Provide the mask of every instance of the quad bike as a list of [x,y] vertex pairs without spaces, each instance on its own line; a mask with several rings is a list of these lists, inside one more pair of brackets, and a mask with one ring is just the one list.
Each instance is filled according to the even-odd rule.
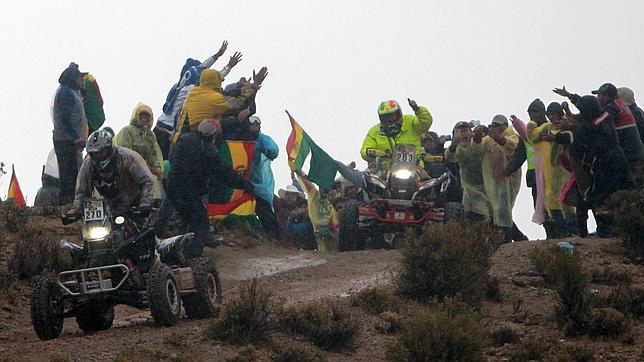
[[31,315],[33,328],[41,340],[56,339],[61,332],[65,318],[74,317],[80,329],[86,332],[109,329],[114,321],[114,305],[123,304],[142,309],[149,308],[153,318],[159,325],[168,326],[176,324],[180,317],[182,304],[188,318],[202,318],[215,315],[222,300],[222,294],[219,277],[214,265],[209,259],[189,251],[195,235],[190,233],[163,240],[157,240],[150,225],[151,217],[140,210],[132,209],[122,215],[112,215],[101,199],[88,199],[84,204],[82,215],[62,215],[62,221],[66,225],[82,219],[82,246],[70,243],[64,239],[60,241],[60,248],[71,253],[75,269],[61,272],[57,276],[41,278],[37,283],[31,298]]
[[369,243],[372,248],[388,247],[396,234],[413,227],[419,227],[436,222],[443,222],[463,219],[462,204],[455,202],[447,201],[445,196],[451,182],[454,182],[454,176],[447,172],[437,178],[422,181],[415,146],[406,144],[400,144],[395,146],[392,156],[381,153],[375,155],[379,157],[391,157],[391,166],[384,179],[368,172],[364,174],[360,195],[361,200],[354,200],[348,203],[341,214],[339,234],[339,251],[365,249]]

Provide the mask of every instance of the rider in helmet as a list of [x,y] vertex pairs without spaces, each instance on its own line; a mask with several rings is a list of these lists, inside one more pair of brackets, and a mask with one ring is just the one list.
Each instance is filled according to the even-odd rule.
[[[423,151],[420,141],[420,136],[428,130],[432,124],[433,118],[425,106],[418,106],[414,100],[408,99],[408,103],[416,115],[403,115],[401,108],[397,101],[391,100],[381,102],[378,108],[378,114],[380,119],[380,123],[372,127],[365,138],[361,150],[361,155],[364,160],[371,161],[375,159],[378,154],[383,152],[389,155],[393,152],[396,144],[411,144],[416,145],[416,152],[421,160]],[[384,160],[381,167],[383,171],[388,170],[391,162],[390,160]],[[422,168],[422,160],[420,166]]]
[[83,161],[78,175],[73,208],[67,214],[77,214],[81,209],[85,198],[90,196],[95,188],[103,198],[107,206],[115,213],[122,213],[133,207],[137,207],[144,212],[150,210],[153,196],[153,177],[144,159],[137,153],[129,149],[113,145],[113,134],[104,129],[94,132],[89,136],[86,147],[88,154]]

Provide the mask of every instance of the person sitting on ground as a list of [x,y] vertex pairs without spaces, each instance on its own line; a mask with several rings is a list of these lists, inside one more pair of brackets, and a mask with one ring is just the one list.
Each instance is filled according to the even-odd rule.
[[307,175],[298,169],[296,176],[299,182],[307,196],[308,213],[314,230],[317,243],[317,250],[323,252],[338,250],[338,238],[339,224],[338,215],[332,203],[328,198],[328,191],[323,188],[318,188],[314,183],[307,179]]
[[129,149],[113,145],[112,135],[103,129],[92,133],[87,141],[87,148],[88,156],[84,159],[79,172],[76,186],[74,204],[67,214],[76,215],[82,211],[83,204],[86,198],[91,196],[95,188],[103,198],[109,208],[115,215],[127,213],[133,207],[138,207],[144,214],[149,212],[151,208],[153,195],[153,177],[143,158],[136,152]]
[[274,203],[277,219],[283,236],[285,241],[290,244],[306,250],[314,250],[317,246],[312,224],[307,211],[307,202],[304,193],[296,188],[294,185],[290,184],[283,189],[278,190],[278,196],[274,198]]
[[445,152],[445,158],[450,162],[457,163],[459,168],[461,184],[463,188],[462,203],[466,218],[475,221],[485,222],[490,220],[492,214],[490,202],[485,192],[485,188],[482,171],[483,153],[481,148],[472,141],[472,129],[473,125],[471,122],[461,121],[454,126],[452,133],[452,140],[451,144]]
[[[196,242],[189,252],[194,255],[200,255],[204,245],[213,247],[218,245],[214,237],[210,234],[207,210],[203,200],[207,194],[211,182],[223,183],[231,187],[244,190],[253,194],[253,185],[232,169],[224,164],[214,143],[218,129],[213,120],[204,120],[198,125],[197,130],[183,134],[172,148],[170,156],[170,168],[166,186],[167,200],[181,217],[183,224],[189,232],[194,232]],[[155,225],[155,233],[160,232],[161,226],[156,220]]]
[[[361,149],[361,157],[368,162],[376,158],[378,152],[383,152],[390,158],[397,144],[410,144],[416,146],[416,152],[418,159],[422,160],[423,149],[420,143],[420,136],[428,130],[432,126],[433,118],[425,106],[418,106],[414,100],[408,99],[408,102],[415,114],[413,115],[402,115],[402,109],[396,100],[390,100],[381,102],[378,108],[379,123],[370,128],[363,142]],[[386,176],[386,172],[390,167],[391,163],[390,159],[384,159],[381,164],[381,170]],[[424,169],[424,164],[421,160],[419,165],[420,169]]]
[[161,149],[151,128],[153,117],[152,108],[140,102],[135,108],[132,113],[130,124],[122,129],[114,139],[116,145],[130,149],[140,154],[146,162],[152,174],[156,176],[155,181],[155,200],[159,200],[163,199],[163,188],[160,181],[163,176],[163,158]]
[[[177,118],[180,113],[187,95],[199,79],[201,73],[204,69],[208,69],[226,52],[229,43],[225,40],[218,51],[203,62],[190,58],[187,59],[180,73],[179,81],[172,86],[166,98],[166,101],[163,106],[163,111],[156,124],[154,132],[163,154],[163,159],[168,160],[171,142],[171,136],[175,129]],[[237,52],[230,59],[227,65],[219,71],[223,78],[227,76],[230,71],[241,59],[241,53]]]
[[200,78],[199,85],[193,88],[188,95],[184,104],[173,138],[173,142],[176,143],[182,134],[196,128],[201,120],[208,119],[218,119],[228,112],[233,112],[245,108],[245,101],[260,89],[262,83],[268,73],[267,68],[263,67],[258,74],[254,75],[254,82],[244,87],[239,97],[230,97],[226,96],[221,93],[221,85],[224,77],[217,70],[207,69],[202,72]]
[[271,167],[271,162],[277,158],[279,153],[279,148],[273,139],[267,135],[261,132],[261,121],[258,116],[254,115],[250,117],[250,131],[254,136],[255,143],[254,152],[251,170],[251,181],[255,189],[256,201],[256,213],[264,229],[270,237],[276,240],[280,238],[280,229],[274,212],[273,205],[275,183],[273,173]]

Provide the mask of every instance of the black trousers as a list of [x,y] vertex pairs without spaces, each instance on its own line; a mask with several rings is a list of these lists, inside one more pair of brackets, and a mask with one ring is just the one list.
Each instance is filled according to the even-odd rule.
[[256,197],[256,206],[255,211],[259,219],[262,224],[263,229],[268,233],[271,238],[276,239],[280,239],[280,231],[278,222],[270,203],[260,197]]
[[195,240],[191,245],[189,254],[194,255],[201,255],[204,245],[214,245],[215,241],[209,230],[209,225],[207,211],[202,199],[199,195],[181,194],[178,195],[169,191],[168,197],[172,207],[176,210],[188,232],[193,232],[195,235]]
[[73,202],[75,193],[76,180],[78,175],[80,158],[78,150],[72,141],[54,141],[54,148],[57,159],[59,171],[59,181],[60,185],[59,190],[58,204],[63,205],[68,204]]
[[158,125],[154,127],[153,132],[155,135],[157,142],[158,143],[162,153],[163,159],[166,160],[169,158],[169,154],[171,143],[171,133],[169,133],[165,130],[161,126],[157,124]]

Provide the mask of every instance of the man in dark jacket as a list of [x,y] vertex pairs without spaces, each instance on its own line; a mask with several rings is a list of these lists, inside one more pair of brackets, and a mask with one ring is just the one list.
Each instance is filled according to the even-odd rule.
[[87,122],[80,90],[83,80],[84,73],[80,72],[77,64],[71,63],[68,68],[63,71],[58,80],[60,85],[55,94],[52,114],[53,118],[53,142],[59,168],[60,187],[58,205],[71,203],[74,199],[75,185],[81,159],[81,153],[85,146],[85,134]]
[[597,231],[600,236],[605,237],[610,236],[608,221],[601,209],[606,199],[613,193],[619,190],[635,188],[635,184],[625,155],[619,144],[616,130],[609,113],[603,111],[597,98],[589,95],[575,98],[575,105],[580,111],[578,118],[579,123],[575,126],[572,131],[560,132],[554,137],[557,143],[570,145],[570,154],[579,155],[588,162],[592,179],[590,188],[585,195],[584,204],[593,210],[597,223]]
[[621,87],[617,89],[619,98],[623,100],[624,104],[628,107],[635,118],[641,141],[644,143],[644,111],[636,103],[634,97],[634,92],[629,88],[625,87]]
[[[218,129],[211,120],[205,120],[199,124],[197,132],[190,132],[182,135],[172,148],[170,154],[170,163],[171,167],[167,181],[167,198],[179,214],[184,224],[190,232],[194,232],[199,245],[197,247],[202,250],[203,246],[215,246],[216,242],[210,233],[207,212],[203,199],[207,195],[210,182],[222,182],[232,187],[252,192],[253,188],[251,183],[243,179],[240,175],[230,168],[226,167],[220,158],[216,147],[213,143]],[[197,255],[201,254],[201,250],[192,250]]]

